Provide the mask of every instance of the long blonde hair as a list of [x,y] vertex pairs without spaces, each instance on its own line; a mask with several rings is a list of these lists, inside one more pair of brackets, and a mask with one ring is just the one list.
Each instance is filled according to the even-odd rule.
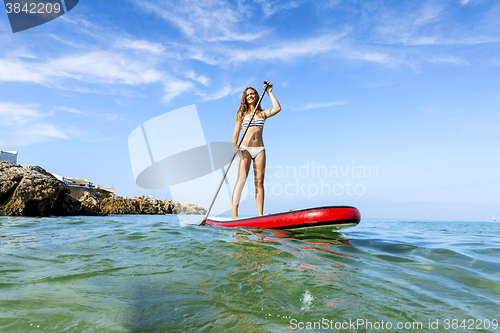
[[[249,109],[249,106],[246,98],[248,89],[252,89],[255,93],[256,94],[256,98],[258,98],[258,94],[256,89],[252,87],[247,87],[243,92],[243,93],[240,105],[237,112],[237,116],[236,117],[238,121],[242,121],[245,115]],[[259,103],[257,110],[259,111],[263,111]]]

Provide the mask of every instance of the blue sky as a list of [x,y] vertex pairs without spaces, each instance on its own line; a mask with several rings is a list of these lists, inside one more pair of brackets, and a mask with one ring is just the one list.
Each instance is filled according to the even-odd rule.
[[[18,164],[39,165],[52,173],[91,180],[103,187],[114,185],[118,195],[131,196],[143,194],[169,198],[169,191],[143,189],[135,185],[128,153],[127,139],[132,130],[153,117],[195,103],[208,141],[229,141],[234,127],[235,114],[243,89],[250,85],[261,90],[263,79],[275,83],[274,93],[282,105],[282,112],[267,121],[264,134],[267,156],[266,202],[265,213],[324,205],[356,205],[363,217],[404,219],[489,221],[500,216],[499,129],[500,117],[500,3],[493,1],[478,0],[422,1],[230,1],[215,0],[195,1],[130,0],[82,1],[71,12],[55,20],[29,30],[12,34],[6,14],[0,14],[0,150],[19,150]],[[242,204],[242,216],[256,213],[250,180],[250,193]],[[313,177],[313,169],[329,172]],[[272,104],[266,96],[262,105],[269,108]]]

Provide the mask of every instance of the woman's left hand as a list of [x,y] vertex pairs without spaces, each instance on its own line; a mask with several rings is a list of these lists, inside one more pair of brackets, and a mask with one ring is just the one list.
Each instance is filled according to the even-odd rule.
[[267,89],[266,90],[268,94],[272,92],[273,84],[268,81],[266,81],[267,85]]

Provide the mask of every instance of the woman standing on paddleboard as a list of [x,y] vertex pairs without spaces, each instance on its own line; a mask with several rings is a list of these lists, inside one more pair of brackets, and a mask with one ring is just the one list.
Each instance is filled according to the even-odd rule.
[[[261,110],[260,104],[257,106],[259,97],[256,90],[251,87],[245,89],[243,93],[240,106],[237,112],[235,128],[233,133],[232,142],[235,150],[241,132],[245,132],[246,128],[250,125],[248,131],[244,137],[240,147],[237,166],[238,170],[237,181],[233,190],[232,207],[232,218],[238,218],[238,209],[243,188],[247,179],[251,163],[253,160],[255,191],[258,217],[263,215],[264,199],[264,178],[266,158],[262,135],[264,124],[267,118],[271,117],[278,113],[281,109],[280,105],[272,91],[273,87],[271,83],[267,82],[267,87],[266,91],[271,100],[273,107],[270,109]],[[258,110],[250,123],[251,118],[256,106]]]

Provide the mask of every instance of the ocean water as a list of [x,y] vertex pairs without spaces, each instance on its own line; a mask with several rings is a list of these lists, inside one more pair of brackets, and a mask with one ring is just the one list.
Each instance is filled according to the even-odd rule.
[[[312,233],[250,229],[232,229],[209,226],[181,226],[176,216],[125,216],[104,217],[0,218],[0,332],[337,332],[498,332],[500,301],[500,223],[399,221],[395,220],[362,220],[360,225],[337,232]],[[201,221],[201,216],[184,217],[193,223]]]

